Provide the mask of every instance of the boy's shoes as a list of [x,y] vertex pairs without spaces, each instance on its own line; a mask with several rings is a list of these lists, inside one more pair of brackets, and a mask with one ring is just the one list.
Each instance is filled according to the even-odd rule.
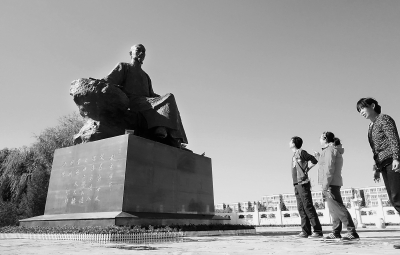
[[301,238],[308,238],[309,235],[303,232],[300,232],[299,234],[294,237]]
[[397,244],[393,245],[393,248],[396,249],[400,249],[400,244]]
[[359,241],[360,239],[358,234],[356,233],[349,233],[340,240],[345,241]]
[[315,238],[313,239],[318,238],[323,238],[323,234],[321,233],[315,233],[315,232],[309,236],[307,237],[310,238]]
[[337,240],[337,241],[341,239],[342,238],[340,234],[338,234],[330,233],[328,236],[324,237],[324,240],[330,241],[331,240]]

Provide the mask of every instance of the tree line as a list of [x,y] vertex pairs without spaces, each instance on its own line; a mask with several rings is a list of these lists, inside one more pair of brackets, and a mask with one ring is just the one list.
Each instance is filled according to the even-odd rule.
[[35,140],[32,145],[19,148],[4,148],[0,150],[0,226],[13,225],[18,225],[18,220],[44,214],[45,205],[54,152],[56,149],[65,147],[72,146],[73,142],[72,138],[74,134],[78,133],[84,122],[82,117],[76,113],[61,117],[56,126],[47,128],[37,135],[34,135]]

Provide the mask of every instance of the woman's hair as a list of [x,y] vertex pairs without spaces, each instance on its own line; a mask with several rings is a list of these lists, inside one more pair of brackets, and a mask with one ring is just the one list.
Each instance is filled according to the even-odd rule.
[[360,112],[362,108],[369,107],[373,104],[375,105],[374,110],[377,114],[380,114],[381,112],[381,107],[378,103],[374,98],[361,98],[357,103],[357,111]]
[[325,140],[329,143],[333,143],[334,141],[335,136],[332,132],[326,131],[327,132],[323,132],[323,136],[324,140]]
[[339,138],[335,137],[333,143],[334,147],[335,146],[341,145],[341,140]]

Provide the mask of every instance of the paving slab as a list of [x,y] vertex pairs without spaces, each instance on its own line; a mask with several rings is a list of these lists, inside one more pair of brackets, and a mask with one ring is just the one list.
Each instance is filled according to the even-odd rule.
[[[35,255],[44,254],[77,255],[102,254],[172,254],[176,255],[207,254],[266,254],[287,255],[294,254],[298,255],[305,254],[310,255],[339,254],[358,255],[381,254],[400,254],[400,250],[392,248],[394,244],[400,244],[400,227],[389,227],[385,229],[379,229],[372,227],[358,230],[361,239],[357,242],[351,243],[330,243],[308,239],[298,239],[293,236],[299,232],[299,227],[295,228],[258,228],[256,234],[249,235],[227,236],[189,237],[183,238],[176,242],[149,243],[133,244],[118,244],[114,243],[104,244],[88,243],[77,241],[60,241],[44,240],[14,239],[0,240],[0,255]],[[329,227],[324,227],[324,233],[329,233]]]

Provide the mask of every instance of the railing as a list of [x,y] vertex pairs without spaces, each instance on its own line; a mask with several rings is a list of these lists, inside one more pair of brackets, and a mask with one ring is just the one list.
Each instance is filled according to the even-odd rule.
[[[229,224],[261,225],[274,225],[278,226],[289,225],[300,225],[301,221],[297,210],[285,211],[279,211],[281,210],[263,212],[255,210],[255,212],[243,212],[221,213],[216,213],[217,215],[226,217],[229,216],[231,220]],[[394,207],[383,207],[381,202],[379,206],[366,208],[352,207],[348,209],[354,221],[361,224],[375,224],[381,220],[385,223],[400,224],[400,217]],[[331,218],[327,204],[325,204],[325,209],[316,209],[321,224],[332,224]]]
[[21,233],[0,233],[0,239],[23,239],[46,240],[61,240],[80,241],[103,244],[112,243],[134,243],[138,244],[149,243],[172,242],[182,242],[184,237],[206,236],[227,235],[232,235],[255,234],[257,230],[253,229],[241,229],[237,230],[222,230],[200,231],[161,232],[143,233],[119,234],[39,234],[27,233],[29,234]]
[[184,232],[152,232],[150,233],[141,233],[119,234],[46,234],[26,233],[0,233],[0,239],[18,239],[25,238],[23,239],[46,240],[64,240],[81,241],[93,243],[99,243],[103,244],[108,243],[149,243],[156,242],[173,241],[177,241],[185,236]]

